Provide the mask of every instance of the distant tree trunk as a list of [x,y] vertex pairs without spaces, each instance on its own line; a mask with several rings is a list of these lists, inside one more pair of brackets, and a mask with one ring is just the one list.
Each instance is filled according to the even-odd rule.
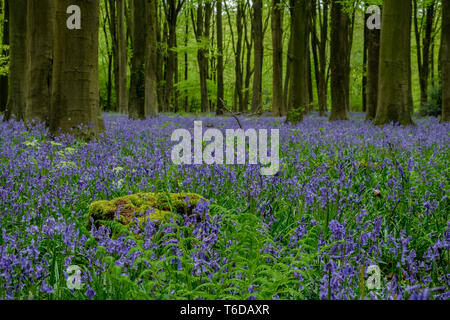
[[432,2],[428,5],[424,5],[425,33],[424,31],[423,41],[421,44],[421,35],[422,27],[419,28],[418,23],[418,7],[417,0],[413,0],[414,10],[414,28],[416,40],[419,77],[421,104],[421,109],[428,100],[427,93],[429,76],[430,64],[430,51],[432,39],[433,24],[435,11],[434,8],[434,2]]
[[[328,37],[329,5],[329,0],[322,1],[320,6],[316,0],[314,2],[315,7],[312,12],[313,14],[313,24],[311,32],[312,42],[312,50],[314,58],[318,102],[319,116],[325,116],[328,109],[327,102],[327,52],[326,52]],[[317,10],[320,14],[319,14],[320,36],[320,41],[316,29]]]
[[110,18],[109,16],[107,0],[104,0],[105,6],[105,14],[103,24],[103,32],[104,34],[107,51],[108,60],[107,75],[107,81],[106,85],[107,95],[107,99],[105,107],[105,110],[110,111],[111,109],[112,86],[112,79],[113,57],[112,52],[109,41],[107,28],[108,22]]
[[[364,26],[364,30],[363,51],[363,64],[362,85],[362,112],[366,112],[367,110],[367,84],[368,52],[368,34],[369,30],[365,24]],[[365,16],[364,21],[367,21],[370,16],[370,14],[366,13]],[[365,8],[366,11],[366,5],[364,8]]]
[[309,21],[311,9],[311,4],[310,0],[301,0],[295,1],[291,0],[291,14],[292,54],[291,59],[292,59],[290,76],[289,101],[289,109],[287,117],[287,121],[294,123],[302,121],[303,117],[309,102],[307,71],[308,66],[306,58],[308,56],[309,24],[304,21]]
[[119,73],[119,50],[118,45],[119,39],[118,41],[117,27],[116,0],[108,0],[109,6],[108,4],[105,9],[109,11],[109,26],[112,43],[113,68],[114,79],[115,101],[114,111],[120,111],[118,107],[119,83],[120,78]]
[[[0,113],[5,111],[8,98],[8,75],[0,75]],[[5,0],[4,5],[4,12],[3,29],[2,44],[9,46],[9,0]],[[0,55],[8,56],[8,52],[5,48],[4,50],[0,50]]]
[[251,111],[256,112],[262,109],[262,77],[263,55],[263,34],[262,11],[262,0],[253,0],[253,21],[252,25],[254,42],[254,72],[253,83],[252,98]]
[[145,102],[145,56],[147,27],[146,14],[146,3],[141,0],[133,0],[132,19],[133,23],[132,32],[132,45],[133,53],[131,61],[130,97],[129,108],[129,117],[135,119],[139,118],[144,120],[145,116],[144,104]]
[[32,120],[49,122],[49,115],[52,92],[52,75],[53,53],[54,21],[55,23],[55,4],[54,0],[28,0],[27,19],[28,26],[27,38],[26,91],[26,105],[24,115],[24,120]]
[[217,5],[217,17],[216,21],[217,25],[217,45],[218,49],[217,66],[217,108],[216,115],[223,115],[224,84],[223,73],[224,66],[223,65],[223,36],[222,13],[222,0],[217,0],[216,7]]
[[379,83],[378,100],[378,104],[376,116],[374,124],[383,125],[392,122],[398,123],[402,125],[408,125],[413,124],[411,117],[410,107],[411,99],[410,46],[412,7],[410,0],[385,0],[383,4],[383,15],[381,32],[380,49]]
[[208,49],[207,50],[208,44],[203,42],[208,41],[209,37],[209,23],[212,11],[212,5],[210,1],[206,0],[207,1],[199,1],[198,5],[197,14],[196,26],[195,33],[197,42],[202,46],[197,50],[197,58],[199,69],[200,76],[201,98],[201,112],[209,112],[209,103],[207,82],[208,78],[208,59],[207,55]]
[[442,23],[441,46],[441,57],[442,79],[442,113],[441,122],[450,122],[450,1],[443,1],[442,6]]
[[128,112],[128,106],[127,83],[127,66],[128,68],[127,60],[128,62],[127,56],[128,46],[127,37],[127,33],[125,25],[125,0],[117,0],[117,16],[118,24],[117,22],[118,44],[118,62],[119,66],[118,71],[118,92],[117,96],[118,102],[118,108],[120,113],[127,114]]
[[26,93],[25,89],[26,77],[26,37],[27,25],[26,21],[27,13],[27,0],[14,0],[9,3],[9,26],[10,38],[9,77],[9,81],[8,100],[5,115],[5,119],[8,120],[15,116],[18,119],[23,119],[23,114],[25,110]]
[[[247,21],[247,16],[244,9],[243,17],[244,35],[245,45],[243,49],[242,61],[242,65],[244,65],[244,58],[245,60],[245,70],[244,85],[243,90],[245,91],[243,95],[243,100],[240,111],[243,112],[248,112],[248,108],[250,96],[250,81],[255,69],[252,63],[252,51],[254,40],[253,34],[249,36],[248,27],[249,23]],[[251,34],[253,31],[253,20],[251,24],[252,25],[251,30]]]
[[[50,114],[50,130],[54,133],[67,133],[73,129],[77,130],[75,133],[93,135],[105,129],[101,114],[99,100],[98,59],[99,0],[57,0],[56,5],[56,21],[54,49],[54,58],[52,84],[52,100]],[[77,5],[81,8],[82,17],[80,30],[70,30],[66,28],[67,8],[71,5]],[[91,126],[81,132],[76,129],[81,125]]]
[[288,98],[289,91],[289,87],[291,70],[292,58],[293,54],[292,49],[293,51],[292,31],[289,38],[288,47],[288,48],[286,56],[286,67],[284,83],[284,90],[283,95],[284,105],[284,109],[282,112],[282,116],[286,116],[289,111],[289,96]]
[[145,98],[144,109],[145,117],[152,117],[158,115],[157,80],[157,34],[156,36],[157,28],[157,0],[145,0],[145,6],[147,26],[145,60]]
[[350,47],[349,40],[350,20],[348,14],[344,11],[341,3],[337,0],[332,0],[331,11],[331,30],[330,57],[331,79],[331,99],[332,101],[330,117],[329,116],[330,121],[341,120],[348,120],[349,100],[348,84],[350,71],[348,67],[348,59]]
[[275,118],[281,116],[281,113],[284,108],[283,103],[283,64],[282,25],[283,10],[281,0],[273,0],[272,5],[271,25],[272,31],[272,41],[273,51],[272,55],[273,61],[273,73],[272,88],[273,94],[272,109],[272,113]]
[[238,0],[237,3],[236,21],[237,35],[235,55],[235,88],[234,111],[243,111],[243,98],[242,94],[243,80],[243,76],[241,60],[242,50],[243,26],[242,22],[243,10],[244,4],[243,6],[242,0]]
[[380,42],[380,29],[375,29],[369,30],[366,26],[367,32],[367,53],[368,57],[367,68],[367,76],[366,93],[367,97],[366,114],[366,121],[373,121],[375,118],[377,109],[378,89],[378,82],[379,64]]
[[[185,20],[185,37],[184,44],[186,48],[188,46],[189,34],[189,25],[188,12],[186,9]],[[187,83],[188,77],[188,68],[189,64],[188,59],[188,54],[186,51],[184,54],[184,79]],[[190,111],[189,104],[188,90],[186,88],[185,93],[185,99],[184,104],[185,112],[189,112]]]
[[184,2],[183,0],[167,0],[163,2],[167,24],[168,24],[168,54],[166,70],[166,77],[164,95],[164,109],[168,111],[172,109],[172,105],[174,81],[175,74],[178,68],[177,63],[177,53],[173,50],[177,47],[176,38],[176,31],[178,16]]

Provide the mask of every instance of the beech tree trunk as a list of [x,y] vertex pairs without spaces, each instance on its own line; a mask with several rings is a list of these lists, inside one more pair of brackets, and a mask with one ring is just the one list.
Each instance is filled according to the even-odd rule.
[[310,0],[300,0],[296,1],[291,1],[291,7],[292,17],[291,27],[292,41],[291,64],[289,96],[289,106],[288,110],[287,121],[294,123],[302,121],[304,113],[306,112],[309,102],[309,95],[307,74],[308,64],[306,58],[308,55],[309,30],[308,25],[310,24],[304,22],[309,20],[311,8],[311,4]]
[[450,1],[443,1],[442,6],[442,23],[441,46],[441,57],[442,79],[442,113],[441,122],[450,122]]
[[158,115],[157,83],[157,34],[156,36],[157,28],[157,0],[145,0],[145,6],[147,26],[145,62],[145,100],[144,109],[145,117],[152,117]]
[[145,117],[144,105],[145,99],[145,56],[147,28],[146,13],[146,3],[141,0],[133,0],[132,13],[132,19],[133,23],[131,34],[133,53],[131,61],[130,89],[129,112],[129,117],[136,119],[144,119]]
[[262,109],[262,77],[263,55],[263,34],[262,11],[262,0],[253,0],[253,20],[252,27],[254,43],[254,68],[253,85],[252,98],[251,111],[256,112]]
[[224,84],[223,73],[224,69],[223,62],[223,36],[222,13],[222,0],[217,0],[216,7],[217,5],[217,16],[216,20],[217,26],[217,45],[218,49],[217,66],[217,108],[216,115],[223,115]]
[[273,51],[272,55],[273,63],[273,69],[272,92],[273,96],[272,107],[272,113],[275,118],[281,116],[282,111],[284,108],[283,103],[283,56],[282,33],[282,13],[281,0],[273,0],[272,5],[271,25],[272,31],[272,43]]
[[371,121],[375,119],[377,109],[378,89],[379,60],[380,44],[380,29],[375,29],[371,30],[367,29],[367,60],[368,58],[367,67],[367,72],[366,95],[366,120]]
[[331,79],[331,98],[332,102],[331,106],[330,121],[343,120],[348,120],[349,116],[348,112],[349,108],[349,84],[349,65],[347,60],[349,56],[350,46],[348,36],[349,38],[350,26],[350,19],[347,13],[343,9],[342,4],[337,0],[332,0],[331,11],[331,30],[330,57]]
[[[8,75],[0,75],[0,112],[5,112],[8,96]],[[4,14],[3,27],[2,34],[3,32],[2,40],[2,44],[9,46],[9,0],[4,0]],[[7,56],[9,51],[5,49],[0,49],[0,55]]]
[[26,106],[23,119],[49,122],[52,87],[53,44],[55,16],[55,0],[28,0],[27,21],[28,25],[27,40],[27,62],[26,75],[27,79],[26,94]]
[[125,24],[125,12],[126,8],[125,3],[126,0],[117,0],[117,18],[118,60],[118,83],[117,96],[118,110],[120,113],[127,114],[128,112],[128,105],[127,82],[127,60],[128,62],[127,55],[128,48],[127,41],[127,34]]
[[[99,0],[57,0],[56,5],[56,15],[53,70],[52,83],[52,98],[50,114],[50,130],[54,133],[67,133],[73,130],[75,134],[79,134],[91,136],[104,130],[104,126],[99,103],[98,56]],[[81,10],[81,30],[71,30],[66,27],[66,21],[68,17],[66,10],[71,5],[78,5]],[[89,127],[80,131],[80,125]]]
[[385,0],[383,7],[383,14],[380,45],[380,57],[378,103],[376,117],[374,123],[378,125],[384,125],[392,122],[404,125],[408,125],[413,124],[411,117],[411,84],[410,47],[412,8],[411,0]]
[[12,0],[9,4],[10,49],[9,66],[9,77],[8,100],[5,115],[5,119],[8,120],[15,117],[17,119],[23,119],[23,115],[25,110],[26,96],[26,91],[25,87],[26,81],[26,54],[27,50],[26,45],[26,37],[27,25],[26,21],[27,13],[27,0]]

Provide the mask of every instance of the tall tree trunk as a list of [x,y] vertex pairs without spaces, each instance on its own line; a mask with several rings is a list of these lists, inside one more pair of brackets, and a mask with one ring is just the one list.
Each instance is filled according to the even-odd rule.
[[145,60],[147,24],[146,17],[146,3],[141,0],[133,0],[132,13],[132,19],[133,23],[132,32],[132,43],[133,53],[131,61],[130,97],[129,108],[129,117],[136,119],[136,118],[145,119],[145,113],[144,107],[145,99]]
[[147,26],[145,60],[145,98],[144,109],[145,117],[152,117],[158,115],[157,80],[157,15],[157,0],[145,0],[145,6]]
[[349,108],[349,88],[348,84],[350,71],[347,63],[350,49],[349,39],[350,21],[348,14],[344,11],[341,3],[337,0],[332,0],[331,11],[331,30],[330,57],[331,79],[331,99],[332,101],[330,117],[329,116],[330,121],[341,120],[348,120],[349,118],[348,112]]
[[242,93],[243,81],[243,75],[241,59],[242,51],[243,29],[242,18],[244,13],[243,12],[244,4],[243,6],[242,0],[238,0],[237,2],[236,21],[237,35],[235,55],[235,78],[234,111],[243,111],[243,97]]
[[417,0],[413,0],[414,18],[414,28],[416,40],[419,76],[421,108],[422,109],[428,99],[427,94],[429,76],[430,64],[430,51],[432,39],[432,33],[434,17],[434,3],[424,4],[424,8],[423,19],[425,19],[425,30],[423,36],[423,40],[421,44],[422,31],[422,27],[419,28],[418,21],[418,5]]
[[[184,44],[186,48],[188,46],[189,34],[189,27],[188,10],[184,10],[186,11],[185,16],[185,35]],[[188,77],[188,68],[189,64],[188,59],[188,55],[187,50],[184,54],[184,79],[187,83]],[[185,93],[184,105],[185,112],[189,112],[189,102],[188,91],[186,88]]]
[[392,122],[398,123],[402,125],[409,125],[413,123],[411,118],[410,105],[411,101],[410,44],[410,39],[412,11],[412,5],[410,0],[385,0],[383,6],[383,16],[381,33],[380,48],[379,84],[378,99],[378,104],[376,116],[374,124],[383,125]]
[[172,109],[173,103],[172,104],[173,95],[174,79],[177,68],[177,53],[173,50],[177,47],[176,40],[176,31],[178,16],[179,12],[184,1],[169,0],[164,2],[164,7],[168,29],[168,53],[166,69],[166,77],[164,95],[164,110],[169,111]]
[[[0,75],[0,112],[5,112],[8,96],[8,75]],[[3,29],[2,44],[8,46],[9,46],[9,0],[4,0],[4,12]],[[4,49],[0,49],[0,55],[8,56],[8,50]]]
[[107,26],[108,26],[110,17],[109,16],[108,4],[107,3],[108,0],[104,0],[105,12],[105,14],[103,24],[103,31],[105,39],[107,51],[108,60],[107,77],[106,89],[107,91],[107,99],[105,107],[105,111],[110,111],[111,109],[112,86],[112,75],[113,59],[112,50],[110,46],[108,35]]
[[127,114],[128,112],[128,105],[127,82],[127,52],[128,50],[127,33],[125,25],[125,8],[126,10],[125,1],[127,0],[117,0],[117,15],[118,51],[118,62],[119,66],[118,71],[118,93],[117,97],[118,101],[118,108],[120,113]]
[[[82,130],[84,134],[93,135],[105,129],[100,109],[99,99],[98,64],[98,39],[99,17],[99,0],[57,0],[56,5],[56,21],[54,49],[54,58],[52,82],[52,100],[50,114],[50,129],[54,134],[59,132],[66,133],[73,129],[77,130],[76,133],[81,133],[76,129],[81,125],[90,126],[86,130]],[[67,9],[70,5],[76,5],[80,7],[82,16],[81,23],[81,29],[77,30],[66,29]]]
[[25,120],[45,121],[48,125],[52,91],[52,75],[53,53],[53,44],[55,16],[55,4],[54,0],[28,0],[27,19],[28,26],[27,37],[27,54],[26,75],[27,79],[26,92],[26,105],[24,115]]
[[204,42],[209,40],[209,23],[212,11],[212,6],[211,1],[207,0],[205,1],[199,1],[197,13],[197,17],[195,35],[196,33],[196,39],[200,47],[197,52],[197,58],[199,69],[200,76],[201,98],[201,112],[209,112],[209,104],[207,83],[208,77],[208,60],[207,55],[209,44]]
[[254,40],[254,38],[251,34],[249,37],[247,18],[244,10],[243,18],[244,32],[244,37],[245,45],[243,49],[242,61],[242,65],[244,65],[244,59],[245,61],[245,73],[243,91],[244,89],[243,100],[241,105],[242,109],[239,110],[242,112],[248,112],[248,109],[250,97],[250,81],[255,69],[252,63],[252,51]]
[[25,110],[26,93],[25,89],[26,77],[26,37],[27,25],[26,21],[27,13],[27,0],[14,0],[9,3],[9,27],[10,37],[9,77],[8,100],[5,115],[5,119],[8,120],[15,116],[18,119],[23,119],[23,114]]
[[217,16],[216,20],[217,26],[217,45],[218,49],[217,66],[217,108],[216,115],[223,115],[224,84],[223,73],[224,66],[223,65],[223,36],[222,13],[222,0],[217,0]]
[[289,103],[289,88],[292,61],[293,51],[293,42],[292,38],[293,38],[292,32],[290,32],[290,35],[288,44],[288,48],[286,56],[286,69],[285,73],[284,86],[283,99],[285,103],[284,104],[284,109],[282,112],[282,116],[287,116],[289,109],[288,111]]
[[[326,81],[327,73],[327,55],[326,51],[328,38],[329,4],[329,0],[324,0],[320,6],[316,0],[314,1],[315,9],[312,10],[313,16],[313,24],[311,32],[312,42],[312,49],[314,60],[316,82],[318,101],[319,116],[325,116],[328,108],[327,103],[327,79]],[[317,22],[316,23],[317,15],[319,12],[320,40],[316,30]]]
[[367,53],[368,57],[367,68],[367,73],[366,96],[367,94],[366,119],[367,121],[371,121],[375,119],[377,109],[378,89],[378,82],[379,64],[380,42],[380,29],[375,29],[369,30],[366,26],[367,32]]
[[441,46],[441,57],[442,79],[442,113],[441,122],[450,122],[450,1],[443,1],[442,6],[442,23]]
[[[364,30],[363,51],[363,64],[362,85],[362,112],[366,112],[367,110],[367,79],[368,57],[368,34],[369,30],[367,26],[364,26]],[[364,17],[364,21],[367,21],[370,16],[370,14],[366,13]],[[366,6],[364,6],[364,10],[367,10]]]
[[273,51],[272,55],[273,61],[273,70],[272,90],[273,94],[272,109],[272,113],[275,118],[281,116],[281,113],[284,108],[283,103],[283,59],[282,30],[283,24],[282,20],[283,14],[283,9],[282,5],[281,0],[273,0],[272,5],[271,23],[272,33],[272,43]]
[[263,55],[263,34],[262,11],[262,0],[253,0],[253,21],[252,25],[254,42],[254,70],[253,85],[252,98],[251,111],[253,112],[262,111],[262,77]]
[[294,123],[301,121],[309,103],[309,98],[307,72],[308,66],[306,58],[308,56],[309,28],[309,23],[305,23],[305,21],[309,21],[311,10],[311,4],[310,0],[301,0],[295,1],[291,0],[291,16],[292,54],[291,59],[292,59],[290,76],[289,101],[289,109],[287,117],[287,121]]
[[119,50],[118,46],[119,42],[117,30],[117,19],[116,0],[108,0],[109,5],[105,7],[109,12],[109,26],[112,43],[113,68],[114,79],[115,101],[114,111],[119,111],[118,105],[119,85],[119,78],[120,80],[119,71]]

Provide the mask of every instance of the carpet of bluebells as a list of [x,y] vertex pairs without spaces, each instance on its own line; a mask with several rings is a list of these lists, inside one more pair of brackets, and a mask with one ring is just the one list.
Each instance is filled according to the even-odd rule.
[[[446,299],[450,299],[450,278],[449,161],[450,124],[440,124],[436,118],[416,120],[416,126],[406,128],[391,126],[380,128],[364,122],[357,113],[350,121],[329,123],[326,119],[313,116],[296,125],[285,124],[282,118],[240,118],[243,128],[280,128],[280,171],[275,176],[261,176],[259,165],[173,165],[171,159],[171,133],[178,128],[193,129],[193,120],[202,120],[204,129],[213,127],[225,130],[239,127],[235,118],[187,117],[163,115],[147,120],[129,120],[125,116],[105,115],[106,131],[96,139],[88,141],[76,140],[71,136],[52,137],[42,123],[28,128],[21,122],[0,122],[0,299]],[[175,216],[163,223],[148,221],[144,227],[121,232],[116,224],[88,227],[86,222],[89,205],[95,200],[110,199],[128,194],[153,191],[164,192],[194,192],[206,197],[191,216]],[[70,289],[67,284],[68,267],[73,265],[81,269],[81,288]],[[368,285],[368,267],[377,265],[381,272],[380,287]]]

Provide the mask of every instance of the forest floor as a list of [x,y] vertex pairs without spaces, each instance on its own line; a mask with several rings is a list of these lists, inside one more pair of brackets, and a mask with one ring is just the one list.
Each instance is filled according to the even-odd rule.
[[[265,129],[276,128],[280,130],[280,171],[274,176],[261,176],[260,165],[174,165],[171,160],[171,133],[178,128],[193,129],[193,120],[203,120],[203,128],[236,129],[240,126],[234,118],[179,116],[162,115],[148,120],[131,120],[119,115],[105,115],[106,132],[90,142],[77,141],[69,135],[52,139],[46,128],[40,124],[28,130],[21,122],[0,122],[0,299],[450,299],[449,147],[450,124],[440,124],[436,118],[417,119],[414,127],[375,127],[363,121],[357,113],[351,121],[329,123],[326,119],[313,116],[294,126],[274,117],[239,118],[243,128]],[[125,229],[113,221],[98,227],[89,225],[87,218],[90,204],[97,200],[107,200],[141,192],[196,193],[206,198],[191,215],[175,215],[163,221],[147,221],[143,227]],[[79,279],[74,277],[73,268],[81,271]]]

